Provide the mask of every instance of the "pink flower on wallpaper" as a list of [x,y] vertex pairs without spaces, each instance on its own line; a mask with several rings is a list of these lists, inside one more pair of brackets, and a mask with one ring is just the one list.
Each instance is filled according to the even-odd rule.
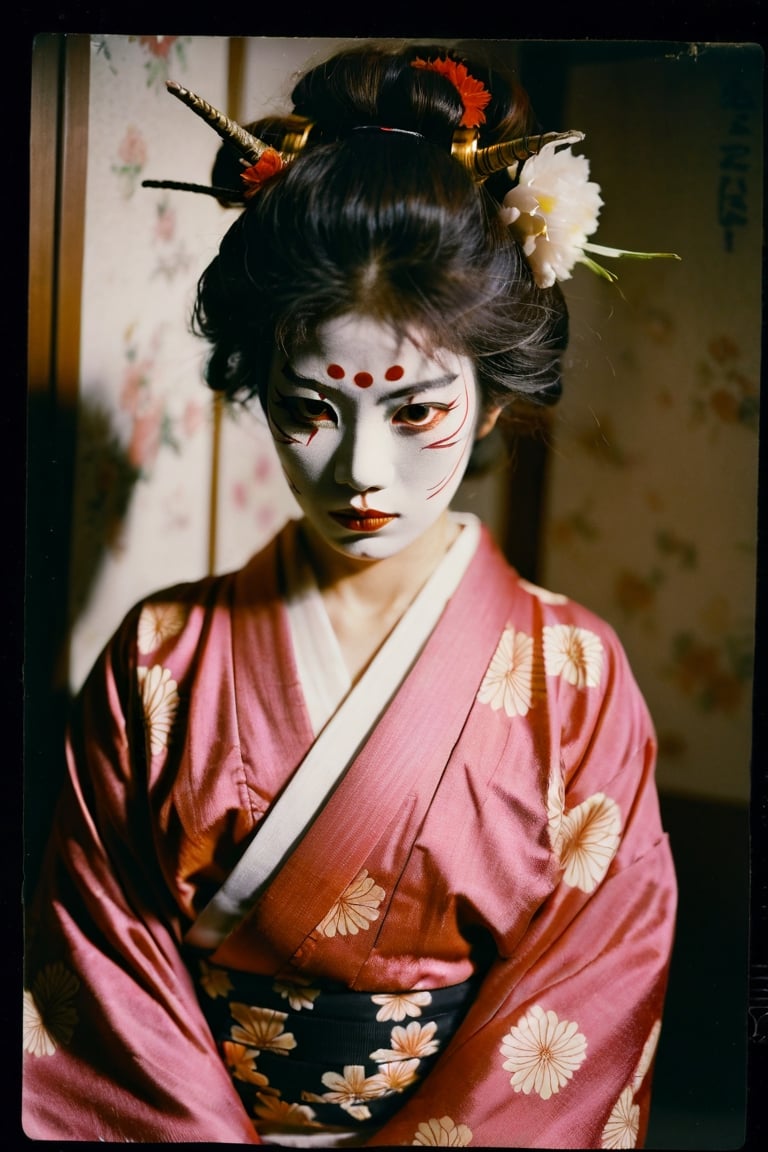
[[737,363],[742,357],[742,349],[736,341],[726,334],[722,333],[713,337],[707,344],[708,359],[700,361],[698,367],[699,385],[706,395],[693,395],[692,406],[694,419],[698,422],[709,422],[712,433],[716,434],[721,425],[739,425],[757,433],[759,422],[759,384],[746,373]]
[[156,355],[160,350],[162,342],[162,326],[155,331],[150,341],[150,354],[141,355],[131,337],[132,327],[128,333],[125,353],[126,361],[119,398],[119,407],[131,418],[126,451],[127,462],[145,479],[150,475],[161,447],[166,446],[180,453],[183,440],[191,438],[201,426],[204,413],[202,402],[190,398],[181,413],[175,414],[167,410],[165,393],[158,391],[156,384]]
[[628,614],[652,610],[656,605],[657,590],[655,581],[651,578],[643,576],[630,569],[620,569],[616,574],[614,587],[615,597],[623,611]]
[[672,639],[672,666],[669,671],[670,678],[683,695],[691,698],[703,711],[733,713],[739,709],[751,673],[751,654],[747,644],[740,644],[736,638],[726,638],[724,644],[718,645],[700,640],[689,633],[680,633]]
[[740,397],[724,388],[719,388],[712,392],[709,398],[710,408],[721,422],[738,424],[741,420],[742,405]]
[[165,201],[161,201],[157,206],[154,233],[156,240],[167,243],[173,240],[175,235],[177,218],[175,210]]
[[144,410],[135,414],[132,430],[127,452],[129,461],[133,467],[145,474],[150,472],[155,462],[162,442],[163,432],[164,406],[159,398],[150,398]]
[[165,82],[169,77],[169,67],[171,62],[175,72],[186,67],[184,47],[191,37],[167,36],[139,36],[134,39],[146,54],[145,67],[148,86],[158,85]]
[[710,340],[708,346],[708,350],[711,357],[719,363],[724,363],[730,360],[738,358],[740,354],[740,349],[737,343],[730,337],[726,335],[719,335]]
[[232,484],[231,492],[232,502],[235,508],[242,510],[248,505],[248,493],[247,486],[241,481],[237,481]]
[[254,467],[254,477],[257,481],[262,482],[268,481],[272,473],[272,462],[267,454],[263,454],[256,459]]
[[151,55],[165,59],[169,56],[172,46],[179,40],[178,36],[139,36],[139,42]]
[[204,410],[203,406],[199,401],[191,400],[186,404],[181,421],[183,432],[187,437],[191,437],[199,430],[203,423],[204,419]]
[[118,158],[126,165],[140,170],[147,161],[147,148],[146,143],[140,131],[132,125],[128,125],[118,149]]
[[129,362],[126,368],[119,400],[120,406],[124,411],[134,414],[138,411],[145,390],[148,385],[148,378],[153,363],[147,358],[142,360]]
[[269,504],[263,504],[258,507],[255,519],[259,529],[265,532],[269,530],[274,526],[276,519],[276,513],[274,508]]
[[559,518],[552,519],[551,528],[552,539],[555,547],[566,548],[574,546],[580,543],[591,543],[597,541],[600,537],[600,532],[592,514],[591,508],[587,505],[579,509],[575,509]]
[[147,147],[141,132],[130,124],[126,129],[117,150],[118,162],[112,165],[112,170],[119,180],[123,197],[127,199],[132,196],[137,186],[139,177],[147,160]]

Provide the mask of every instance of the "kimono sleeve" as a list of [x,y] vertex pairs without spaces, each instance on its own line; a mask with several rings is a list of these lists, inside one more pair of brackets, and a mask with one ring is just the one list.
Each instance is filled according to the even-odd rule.
[[619,644],[609,633],[606,639],[606,679],[588,730],[575,735],[574,709],[565,713],[559,777],[562,788],[549,787],[549,836],[560,863],[559,880],[518,941],[497,941],[498,954],[458,1032],[416,1093],[370,1143],[535,1148],[628,1148],[642,1146],[648,1120],[653,1060],[660,1029],[676,909],[676,880],[667,838],[662,829],[654,780],[655,740],[651,722]]
[[136,666],[134,613],[110,642],[75,703],[67,741],[67,775],[28,922],[24,1008],[23,1128],[31,1139],[124,1142],[259,1142],[215,1048],[178,947],[179,930],[159,863],[149,812],[144,728]]

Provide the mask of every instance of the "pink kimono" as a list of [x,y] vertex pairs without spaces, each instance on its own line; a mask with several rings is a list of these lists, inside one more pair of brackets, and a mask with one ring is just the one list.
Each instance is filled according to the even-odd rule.
[[[110,642],[78,699],[68,743],[69,775],[30,928],[25,999],[24,1129],[30,1137],[55,1140],[259,1143],[281,1117],[312,1138],[318,1101],[333,1099],[354,1119],[368,1116],[367,1101],[394,1094],[403,1104],[377,1129],[360,1128],[367,1145],[625,1148],[643,1143],[673,930],[676,892],[672,861],[657,809],[652,725],[622,649],[610,627],[581,607],[517,578],[484,530],[471,564],[419,657],[319,815],[243,920],[212,954],[190,953],[182,938],[238,860],[255,829],[314,741],[280,589],[277,541],[239,572],[168,590],[137,605]],[[316,988],[330,981],[372,999],[389,1035],[388,1047],[372,1052],[376,1076],[355,1065],[307,1081],[300,1105],[284,1100],[260,1069],[263,1051],[286,1055],[298,1046],[281,1013],[229,1001],[228,972],[268,976],[299,1014],[312,1014]],[[482,979],[460,1024],[442,1047],[421,1019],[433,992],[475,977]],[[215,1041],[200,1003],[208,997],[232,1017],[229,1040]],[[249,1110],[234,1085],[248,1080],[257,1106]]]

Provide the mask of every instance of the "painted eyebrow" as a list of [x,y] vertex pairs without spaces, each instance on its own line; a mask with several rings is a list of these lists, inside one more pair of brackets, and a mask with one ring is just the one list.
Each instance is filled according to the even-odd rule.
[[[450,374],[424,381],[418,381],[396,390],[387,394],[386,400],[402,398],[447,386],[453,383],[457,378],[457,374]],[[328,387],[325,383],[321,385],[318,381],[300,376],[287,362],[280,371],[288,381],[298,386],[303,386],[312,390],[333,393],[334,389],[332,385]]]

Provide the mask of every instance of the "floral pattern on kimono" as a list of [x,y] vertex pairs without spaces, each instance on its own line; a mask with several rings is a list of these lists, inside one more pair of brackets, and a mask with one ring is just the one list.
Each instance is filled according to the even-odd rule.
[[[366,1137],[369,1145],[573,1147],[630,1147],[643,1144],[674,924],[675,878],[654,785],[654,727],[613,629],[581,606],[518,580],[485,532],[469,570],[400,690],[319,816],[238,928],[210,955],[189,959],[182,937],[223,880],[314,740],[280,596],[275,542],[240,571],[164,591],[136,606],[104,650],[74,707],[67,746],[69,777],[60,802],[38,897],[30,912],[25,1015],[24,1128],[32,1139],[259,1143],[259,1128],[319,1102],[288,1103],[267,1091],[255,1041],[288,1044],[281,1023],[238,1010],[225,1050],[218,1046],[197,1000],[196,977],[227,999],[240,971],[308,990],[331,982],[369,997],[390,1016],[392,1038],[379,1051],[397,1055],[389,1087],[405,1084],[432,1037],[410,1029],[420,997],[476,977],[478,993],[429,1070],[396,1112]],[[472,692],[456,700],[457,660],[468,664],[478,620],[493,609],[501,620]],[[309,1091],[355,1108],[375,1086],[343,1067]],[[457,717],[447,752],[431,763],[430,711]],[[248,1082],[262,1093],[259,1104],[245,1107],[234,1081]],[[400,792],[386,799],[390,773],[398,774]],[[276,1013],[296,1010],[287,998]]]

